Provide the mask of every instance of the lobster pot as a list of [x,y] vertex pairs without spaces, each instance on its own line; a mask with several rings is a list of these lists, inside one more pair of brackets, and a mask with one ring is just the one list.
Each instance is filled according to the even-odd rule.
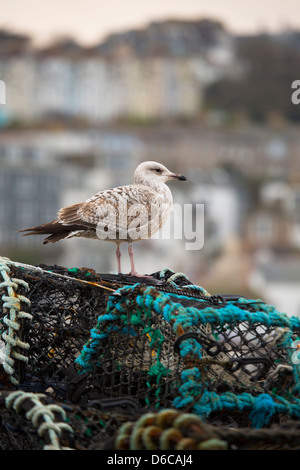
[[207,423],[256,429],[278,424],[287,419],[298,419],[300,415],[298,346],[300,330],[299,317],[289,317],[259,299],[247,299],[239,296],[210,294],[202,287],[193,285],[184,274],[166,270],[153,274],[151,279],[132,279],[119,275],[104,275],[85,268],[68,269],[57,266],[28,266],[1,257],[0,270],[1,310],[0,379],[3,390],[20,391],[25,393],[42,394],[55,402],[98,410],[122,411],[122,416],[141,416],[151,411],[159,412],[167,408],[184,413],[191,413]]
[[[57,397],[65,398],[67,393],[65,373],[69,365],[73,363],[85,342],[88,340],[91,329],[97,320],[99,313],[105,309],[105,297],[102,290],[93,287],[92,273],[87,270],[68,270],[56,267],[23,267],[9,264],[2,272],[3,281],[1,285],[2,302],[1,309],[1,323],[2,333],[1,337],[2,369],[2,382],[38,392],[47,390]],[[80,281],[90,281],[87,284]]]
[[[259,424],[259,419],[278,418],[286,413],[298,416],[298,404],[299,366],[293,359],[296,349],[294,345],[299,334],[299,319],[287,317],[259,300],[254,301],[242,298],[227,301],[221,298],[203,296],[199,298],[187,296],[187,288],[179,288],[176,293],[166,293],[152,286],[135,285],[118,290],[122,297],[115,297],[108,302],[106,313],[99,316],[98,321],[75,364],[77,370],[88,387],[80,389],[83,397],[84,393],[112,398],[121,397],[132,397],[139,406],[172,407],[194,412],[206,419],[224,418],[234,411],[238,423],[248,425],[251,418],[255,426]],[[256,409],[260,410],[258,422],[255,417]],[[188,290],[194,291],[191,285]]]

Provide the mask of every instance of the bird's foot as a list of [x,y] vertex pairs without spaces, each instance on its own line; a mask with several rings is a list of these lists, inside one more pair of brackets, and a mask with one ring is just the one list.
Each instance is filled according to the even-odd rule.
[[130,271],[127,275],[129,276],[143,278],[152,278],[152,276],[147,275],[143,275],[138,273],[135,271]]

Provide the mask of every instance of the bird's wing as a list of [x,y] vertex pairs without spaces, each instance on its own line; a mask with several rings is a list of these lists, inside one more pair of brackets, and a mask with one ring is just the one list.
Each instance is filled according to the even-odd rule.
[[159,194],[149,187],[138,185],[128,185],[99,192],[93,196],[88,200],[64,207],[57,212],[57,219],[45,224],[21,230],[21,232],[29,232],[24,235],[43,234],[51,234],[51,241],[63,238],[74,232],[96,231],[98,238],[116,240],[134,240],[147,238],[160,229],[170,208],[168,204],[164,204],[160,199]]
[[137,185],[128,185],[99,192],[84,202],[62,208],[58,213],[58,219],[61,224],[70,226],[75,225],[95,229],[99,237],[125,239],[131,238],[130,233],[141,229],[145,232],[143,238],[147,238],[151,229],[151,221],[155,219],[159,216],[160,210],[159,205],[155,204],[155,192],[150,188],[145,187],[141,188]]

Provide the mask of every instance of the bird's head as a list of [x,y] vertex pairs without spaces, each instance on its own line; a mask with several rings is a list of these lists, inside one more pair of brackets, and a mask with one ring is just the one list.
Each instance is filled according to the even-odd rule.
[[138,184],[153,183],[153,184],[164,183],[169,180],[174,180],[185,181],[187,178],[180,174],[174,173],[169,170],[163,165],[159,163],[152,161],[147,161],[140,164],[136,169],[134,173],[134,182]]

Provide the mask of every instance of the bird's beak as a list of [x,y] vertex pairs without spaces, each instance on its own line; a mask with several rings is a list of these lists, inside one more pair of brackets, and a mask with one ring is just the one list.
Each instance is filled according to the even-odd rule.
[[169,178],[172,179],[176,179],[180,181],[185,181],[188,179],[185,176],[178,174],[173,173],[169,175]]

